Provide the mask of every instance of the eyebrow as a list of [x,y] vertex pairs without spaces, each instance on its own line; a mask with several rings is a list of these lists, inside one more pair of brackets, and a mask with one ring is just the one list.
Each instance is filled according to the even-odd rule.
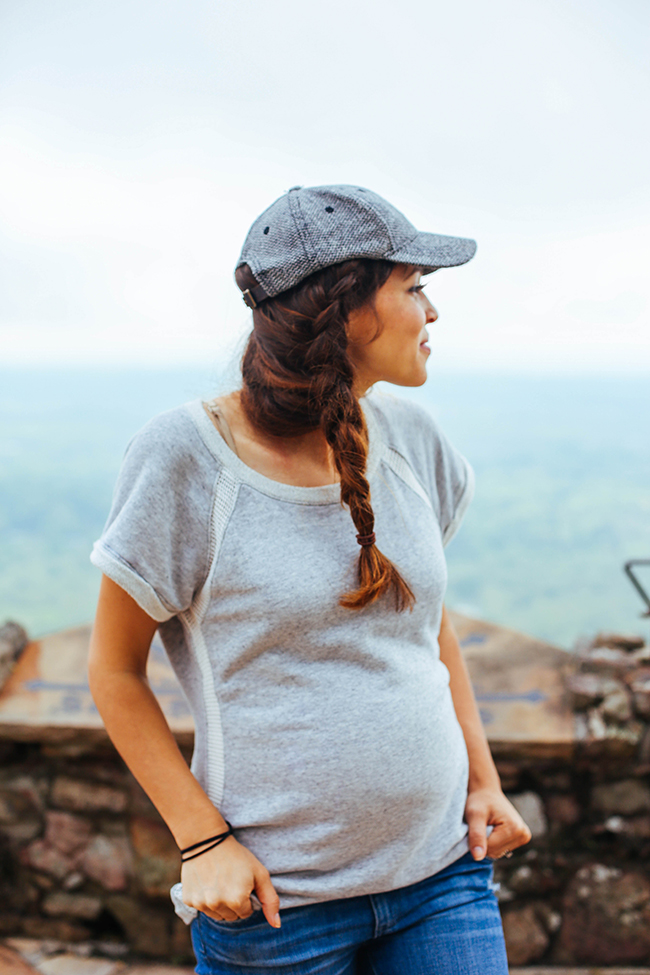
[[410,277],[416,273],[422,273],[422,266],[407,265],[405,266],[404,275],[403,274],[405,280]]

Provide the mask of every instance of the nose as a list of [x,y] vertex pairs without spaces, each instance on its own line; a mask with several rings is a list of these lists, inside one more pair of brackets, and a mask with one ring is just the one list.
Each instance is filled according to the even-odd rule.
[[438,318],[438,314],[436,309],[427,298],[426,319],[427,323],[434,323]]

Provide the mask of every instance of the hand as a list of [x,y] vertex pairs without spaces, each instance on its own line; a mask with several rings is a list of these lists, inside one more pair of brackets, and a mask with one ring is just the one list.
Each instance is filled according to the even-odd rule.
[[181,870],[184,903],[217,920],[235,921],[249,916],[254,912],[249,895],[254,891],[261,904],[265,917],[271,926],[280,928],[279,898],[272,884],[269,873],[257,858],[231,835],[214,849],[183,864]]
[[[529,842],[531,838],[531,832],[516,809],[499,788],[472,789],[468,795],[465,810],[465,819],[469,828],[469,847],[475,860],[480,860],[487,856],[494,859],[510,854],[514,849]],[[486,835],[487,824],[494,827],[488,839]]]

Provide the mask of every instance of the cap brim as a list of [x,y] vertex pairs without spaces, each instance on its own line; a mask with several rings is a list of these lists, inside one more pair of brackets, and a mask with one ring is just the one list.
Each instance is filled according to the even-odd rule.
[[475,254],[477,247],[476,242],[472,239],[448,236],[422,232],[407,244],[398,250],[391,253],[385,257],[392,262],[403,264],[411,264],[422,268],[424,273],[428,273],[439,268],[457,266],[461,265],[469,261]]

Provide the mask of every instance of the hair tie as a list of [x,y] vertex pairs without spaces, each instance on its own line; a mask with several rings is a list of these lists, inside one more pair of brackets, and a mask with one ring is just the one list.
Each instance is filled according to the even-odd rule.
[[[210,851],[223,842],[231,835],[235,835],[232,825],[225,820],[228,830],[198,842],[180,850],[182,863],[186,862],[200,856],[204,853]],[[192,852],[200,847],[205,847],[199,852]]]
[[363,547],[368,547],[374,545],[376,541],[376,537],[374,532],[368,535],[363,535],[357,534],[356,537],[358,544]]

